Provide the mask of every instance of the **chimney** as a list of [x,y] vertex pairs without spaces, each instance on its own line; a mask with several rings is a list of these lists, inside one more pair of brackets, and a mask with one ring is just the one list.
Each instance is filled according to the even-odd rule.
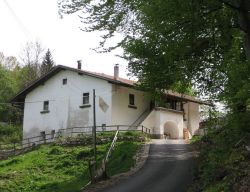
[[77,63],[78,64],[77,69],[81,70],[82,64],[82,60],[78,60]]
[[116,81],[119,77],[119,64],[115,64],[114,69],[114,78]]

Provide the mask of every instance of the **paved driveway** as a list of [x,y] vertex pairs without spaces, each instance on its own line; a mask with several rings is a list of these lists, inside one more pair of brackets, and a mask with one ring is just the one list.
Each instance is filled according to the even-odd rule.
[[103,192],[183,192],[187,191],[188,186],[192,180],[193,155],[188,144],[187,144],[182,140],[169,140],[160,139],[156,140],[153,140],[150,148],[148,160],[142,168],[128,179],[122,180],[118,183],[113,186],[106,188]]

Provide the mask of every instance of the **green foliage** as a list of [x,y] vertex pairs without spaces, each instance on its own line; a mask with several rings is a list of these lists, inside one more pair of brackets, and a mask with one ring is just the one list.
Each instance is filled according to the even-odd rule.
[[[245,57],[241,57],[240,63],[246,62],[246,56],[250,54],[249,43],[246,39],[250,33],[250,28],[249,15],[250,5],[248,1],[227,1],[207,0],[203,1],[161,0],[156,1],[134,0],[129,1],[125,0],[105,0],[98,2],[91,0],[86,0],[82,1],[59,1],[59,7],[62,13],[70,14],[83,9],[82,21],[87,24],[86,31],[94,31],[96,30],[106,32],[100,45],[105,51],[109,51],[118,46],[122,47],[125,51],[123,57],[129,61],[129,68],[131,73],[139,78],[140,85],[152,92],[172,88],[176,82],[180,83],[182,88],[177,91],[185,92],[188,87],[195,85],[199,90],[216,96],[223,91],[228,79],[228,74],[227,69],[231,68],[235,68],[236,63],[231,61],[235,59],[228,60],[228,56],[237,57],[242,53]],[[116,32],[122,33],[124,37],[121,42],[114,46],[106,49],[105,44],[108,38],[113,37]],[[234,45],[235,40],[239,42],[238,47]],[[233,50],[235,54],[230,54]]]
[[[210,130],[207,135],[201,138],[197,139],[195,137],[193,144],[200,151],[200,155],[198,159],[198,165],[196,175],[196,179],[190,191],[208,191],[206,192],[215,191],[229,191],[235,188],[235,186],[240,180],[242,176],[246,176],[250,171],[249,156],[246,152],[245,145],[249,145],[250,135],[241,129],[242,125],[238,123],[239,121],[235,115],[228,117],[228,122],[221,127],[214,130]],[[249,122],[249,118],[244,120]],[[237,192],[237,189],[233,190]]]
[[[93,158],[93,150],[87,146],[64,147],[55,145],[43,145],[38,150],[27,153],[23,155],[5,160],[0,162],[0,191],[4,192],[11,191],[42,191],[46,192],[55,191],[65,192],[70,191],[79,191],[89,180],[88,161]],[[112,154],[108,168],[110,171],[110,175],[115,174],[129,170],[130,167],[134,165],[134,161],[133,157],[139,147],[140,143],[136,142],[118,142]],[[98,165],[105,154],[110,144],[110,143],[97,145],[97,155]]]
[[71,148],[55,146],[50,146],[49,145],[40,147],[37,151],[30,152],[21,156],[12,158],[10,160],[0,161],[0,190],[4,192],[5,191],[79,191],[82,186],[88,182],[89,176],[86,159],[84,160],[77,160],[76,155],[80,151],[87,147],[77,147]]
[[14,125],[2,124],[4,125],[0,125],[0,143],[9,143],[20,142],[22,138],[22,127],[19,125]]
[[140,143],[136,142],[126,141],[122,142],[119,142],[112,153],[111,158],[108,164],[108,175],[111,176],[115,175],[116,174],[128,171],[129,169],[135,165],[135,160],[134,155],[135,155],[137,150],[139,149]]

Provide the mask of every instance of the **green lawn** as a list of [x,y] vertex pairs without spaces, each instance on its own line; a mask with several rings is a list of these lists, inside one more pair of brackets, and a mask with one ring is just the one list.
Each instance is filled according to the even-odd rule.
[[[93,150],[89,147],[85,146],[69,147],[53,145],[43,145],[37,150],[27,153],[23,155],[11,158],[8,160],[0,161],[0,192],[15,191],[38,191],[51,192],[55,191],[62,192],[70,191],[71,192],[78,191],[89,182],[88,160],[92,158]],[[108,176],[127,171],[134,165],[135,161],[133,158],[142,142],[135,141],[131,140],[131,141],[119,141],[116,146],[111,156],[108,166]],[[111,143],[110,143],[102,144],[97,146],[98,162],[102,159]],[[130,134],[126,133],[121,135],[128,135],[137,137],[137,134]]]

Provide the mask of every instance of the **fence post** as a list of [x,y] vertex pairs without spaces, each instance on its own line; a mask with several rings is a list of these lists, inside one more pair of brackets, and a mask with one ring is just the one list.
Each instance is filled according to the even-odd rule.
[[15,142],[14,141],[13,146],[14,156],[15,154],[15,148],[16,150]]
[[142,134],[143,132],[144,126],[142,124]]

